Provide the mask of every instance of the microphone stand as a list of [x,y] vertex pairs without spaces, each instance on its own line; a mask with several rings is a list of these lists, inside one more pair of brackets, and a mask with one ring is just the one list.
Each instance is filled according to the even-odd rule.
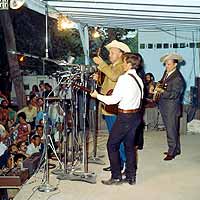
[[[92,104],[93,106],[89,113],[90,114],[89,119],[90,123],[90,129],[92,133],[93,139],[93,155],[89,157],[88,162],[89,163],[97,164],[101,165],[105,165],[105,162],[99,157],[104,157],[104,155],[98,155],[97,157],[97,147],[98,131],[98,103],[96,99],[95,100],[91,98],[90,100],[93,101]],[[91,89],[96,89],[97,87],[97,85],[95,81],[93,79],[92,82],[93,88]]]
[[[83,156],[82,161],[83,171],[77,172],[79,171],[74,172],[72,177],[71,178],[72,181],[83,181],[94,184],[96,183],[96,174],[94,173],[89,173],[88,170],[88,160],[87,143],[86,125],[86,115],[87,101],[86,92],[83,92],[84,112],[83,110],[83,131],[82,135],[83,151],[82,149]],[[85,87],[87,87],[87,81],[85,77],[84,70],[84,68],[82,68],[81,72],[81,82],[83,82]]]
[[67,118],[67,108],[66,93],[65,95],[64,104],[63,108],[64,106],[64,111],[65,115],[64,120],[64,171],[63,169],[60,173],[56,173],[58,174],[57,179],[62,180],[71,180],[70,178],[71,176],[68,171],[68,157],[69,141],[69,137],[68,133],[67,129],[68,131]]
[[[44,133],[45,140],[45,144],[44,142],[45,148],[45,156],[46,166],[45,164],[46,170],[46,179],[44,183],[38,187],[38,190],[41,192],[51,192],[57,190],[57,187],[54,186],[49,184],[49,170],[48,153],[48,141],[47,126],[48,116],[47,111],[48,113],[46,102],[45,100],[44,105],[44,112],[45,110],[44,117],[44,129],[45,135]],[[45,6],[45,32],[46,30],[45,47],[46,45],[45,54],[46,58],[48,58],[48,4],[46,1]],[[45,72],[45,62],[43,62],[43,75]],[[48,104],[48,99],[47,102]],[[53,151],[53,148],[52,149]]]
[[47,124],[48,120],[48,113],[47,115],[48,109],[47,111],[48,105],[48,100],[44,103],[46,104],[45,106],[45,110],[43,118],[44,124],[44,132],[43,130],[44,138],[44,143],[45,159],[45,171],[46,175],[44,183],[39,186],[38,189],[41,192],[51,192],[57,190],[57,187],[55,187],[52,185],[50,185],[49,180],[49,168],[48,151],[48,143],[49,145],[48,138],[48,128]]
[[[66,95],[65,93],[64,110],[65,114],[64,125],[64,170],[61,170],[63,171],[57,173],[57,179],[62,180],[72,180],[73,176],[72,170],[73,172],[74,168],[74,152],[75,134],[75,130],[74,124],[76,127],[76,123],[77,119],[75,119],[75,125],[73,122],[73,129],[71,133],[71,166],[71,170],[68,166],[68,159],[69,143],[69,139],[67,123],[67,112],[68,114],[67,107]],[[78,99],[75,99],[75,103],[76,101]],[[72,94],[71,95],[72,97]]]
[[[60,161],[63,161],[62,160],[62,142],[61,144],[62,138],[62,132],[60,130],[60,126],[59,129],[59,157]],[[56,169],[51,171],[51,173],[57,175],[62,173],[63,171],[61,162],[60,163],[59,161],[59,168]],[[58,125],[59,126],[63,123],[60,122],[60,118],[59,120]]]

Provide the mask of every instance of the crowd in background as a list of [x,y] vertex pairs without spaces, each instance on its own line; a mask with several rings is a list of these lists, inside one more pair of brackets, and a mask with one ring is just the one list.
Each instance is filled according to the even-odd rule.
[[[52,88],[49,83],[40,83],[39,86],[35,85],[32,87],[32,91],[30,93],[27,97],[27,105],[22,108],[23,109],[18,109],[17,106],[13,107],[7,97],[0,91],[0,169],[17,167],[19,165],[27,158],[31,156],[36,153],[42,153],[44,146],[43,141],[43,137],[44,122],[43,124],[44,116],[44,112],[43,108],[44,104],[44,98],[48,96],[53,96]],[[58,136],[55,135],[54,141],[58,141]],[[57,126],[54,124],[55,128]]]

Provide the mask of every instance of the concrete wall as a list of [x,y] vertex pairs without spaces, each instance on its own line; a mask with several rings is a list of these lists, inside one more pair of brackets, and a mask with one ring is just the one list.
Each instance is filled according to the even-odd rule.
[[160,61],[160,57],[170,52],[176,52],[182,55],[185,61],[185,65],[181,67],[181,71],[186,81],[187,85],[184,101],[187,104],[190,99],[189,94],[190,86],[194,86],[195,82],[195,77],[200,75],[200,35],[200,30],[192,31],[163,31],[138,31],[138,38],[139,52],[143,56],[145,64],[145,72],[151,72],[154,74],[156,81],[160,80],[164,71],[164,67]]
[[[44,75],[39,75],[35,76],[23,76],[23,80],[24,84],[25,92],[26,95],[30,95],[29,94],[32,89],[33,84],[34,85],[38,85],[39,88],[39,84],[42,82],[46,83],[50,83],[52,86],[53,88],[56,84],[56,83],[55,79],[49,79],[49,77]],[[16,94],[13,86],[12,85],[11,99],[15,98],[16,96]]]

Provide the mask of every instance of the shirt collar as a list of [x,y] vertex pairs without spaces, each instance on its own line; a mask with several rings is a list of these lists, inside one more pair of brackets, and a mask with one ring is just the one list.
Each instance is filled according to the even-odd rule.
[[122,61],[123,60],[119,59],[114,63],[111,65],[115,66],[120,63],[122,63]]
[[135,69],[130,69],[126,72],[125,73],[125,74],[129,74],[130,73],[134,75],[138,75],[137,74]]
[[176,67],[175,69],[169,72],[167,76],[168,77],[174,72],[176,71]]

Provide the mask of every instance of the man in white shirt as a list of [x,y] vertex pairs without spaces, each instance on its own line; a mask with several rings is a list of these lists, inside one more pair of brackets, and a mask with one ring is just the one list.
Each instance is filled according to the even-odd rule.
[[131,53],[125,53],[123,56],[123,66],[125,73],[120,76],[116,84],[113,92],[111,96],[102,95],[95,91],[90,95],[93,97],[109,105],[118,103],[118,113],[117,118],[112,128],[107,144],[108,153],[111,166],[111,178],[108,180],[102,182],[103,184],[108,185],[118,185],[123,183],[122,178],[120,167],[120,156],[119,151],[120,143],[124,141],[125,150],[127,159],[126,164],[126,171],[125,169],[126,177],[125,182],[127,182],[131,185],[135,184],[136,180],[136,167],[135,169],[136,162],[136,158],[134,148],[135,132],[137,128],[141,121],[141,114],[140,112],[141,100],[143,97],[143,83],[140,77],[137,75],[136,70],[140,65],[141,59],[140,57]]
[[35,153],[41,152],[40,151],[40,149],[41,139],[39,135],[34,135],[31,139],[31,143],[28,145],[27,149],[26,154],[31,155]]
[[[98,54],[98,56],[93,58],[93,60],[98,66],[98,71],[105,75],[104,81],[101,85],[101,94],[107,95],[114,88],[119,77],[124,72],[122,64],[123,64],[122,59],[122,57],[123,53],[127,52],[131,52],[130,48],[124,43],[120,42],[116,40],[113,40],[113,41],[105,46],[105,47],[109,52],[109,60],[111,64],[108,65]],[[106,123],[108,130],[109,134],[116,119],[116,113],[112,111],[114,110],[112,109],[106,109],[105,106],[100,104],[101,106],[101,112]],[[120,152],[121,166],[122,170],[124,168],[124,164],[126,161],[126,156],[124,150],[124,146],[122,142],[120,146]],[[99,80],[99,73],[95,73],[93,77],[93,79],[97,81],[98,84]],[[103,168],[103,170],[108,171],[112,170],[111,169],[110,165],[109,167]]]

